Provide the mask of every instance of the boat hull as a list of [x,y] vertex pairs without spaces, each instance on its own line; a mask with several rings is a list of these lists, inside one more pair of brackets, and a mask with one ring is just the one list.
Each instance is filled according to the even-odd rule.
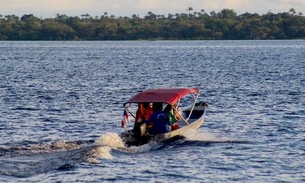
[[191,123],[190,124],[175,130],[167,133],[161,134],[156,135],[151,138],[151,140],[157,142],[161,142],[165,140],[168,140],[174,137],[179,136],[185,136],[188,132],[188,131],[192,130],[196,130],[202,125],[204,121],[204,117],[202,117],[197,120]]

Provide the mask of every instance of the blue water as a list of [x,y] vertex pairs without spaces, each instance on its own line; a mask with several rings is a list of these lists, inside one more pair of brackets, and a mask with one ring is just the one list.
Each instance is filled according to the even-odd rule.
[[[305,182],[305,176],[305,41],[166,41],[82,42],[0,42],[0,182]],[[199,130],[186,135],[186,139],[164,144],[153,144],[128,148],[124,147],[118,136],[123,130],[120,126],[123,111],[122,103],[139,91],[150,88],[171,87],[187,87],[199,87],[201,94],[200,100],[210,103],[205,122]]]

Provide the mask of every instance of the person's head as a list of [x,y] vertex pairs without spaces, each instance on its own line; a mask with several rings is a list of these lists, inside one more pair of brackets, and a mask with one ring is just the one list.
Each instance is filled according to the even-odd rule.
[[156,102],[158,103],[154,103],[153,106],[154,111],[162,110],[163,106],[164,105],[160,102]]
[[164,112],[169,113],[171,111],[172,107],[169,103],[164,109]]

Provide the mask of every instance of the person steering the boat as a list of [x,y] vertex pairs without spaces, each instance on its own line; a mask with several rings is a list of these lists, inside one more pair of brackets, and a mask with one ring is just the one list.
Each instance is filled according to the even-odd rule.
[[152,124],[152,128],[147,131],[151,134],[155,134],[166,133],[170,131],[170,120],[168,115],[162,110],[163,106],[163,104],[161,103],[154,103],[153,106],[153,112],[150,117],[146,122],[146,125],[149,126]]

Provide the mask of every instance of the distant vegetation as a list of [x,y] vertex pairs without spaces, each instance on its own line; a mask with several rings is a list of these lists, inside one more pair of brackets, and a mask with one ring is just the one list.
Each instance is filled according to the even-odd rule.
[[160,15],[149,12],[142,18],[135,14],[130,17],[117,17],[110,15],[106,12],[101,16],[92,17],[88,14],[77,16],[70,16],[57,14],[55,18],[42,19],[30,14],[24,15],[20,18],[14,15],[0,15],[0,40],[227,40],[282,39],[305,39],[305,18],[302,13],[297,13],[292,7],[288,12],[278,13],[276,14],[271,12],[261,15],[254,13],[246,13],[238,15],[233,9],[224,9],[217,13],[214,11],[207,13],[203,10],[199,12],[194,11],[190,6],[185,13],[168,14],[168,16]]

